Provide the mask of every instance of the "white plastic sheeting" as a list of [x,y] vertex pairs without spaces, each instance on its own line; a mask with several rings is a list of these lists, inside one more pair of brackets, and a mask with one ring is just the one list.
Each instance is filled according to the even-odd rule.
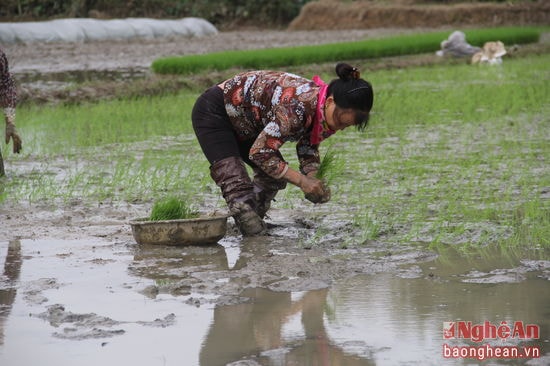
[[64,42],[81,42],[105,40],[122,40],[138,38],[151,38],[175,36],[198,37],[217,33],[217,29],[209,22],[204,19],[191,17],[175,20],[161,20],[145,18],[131,18],[104,20],[88,18],[70,18],[39,22],[24,22],[0,23],[0,43],[6,43]]

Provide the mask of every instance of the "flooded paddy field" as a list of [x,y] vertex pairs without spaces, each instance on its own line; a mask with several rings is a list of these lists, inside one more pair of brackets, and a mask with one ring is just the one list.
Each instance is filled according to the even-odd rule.
[[[18,110],[18,128],[23,138],[24,153],[16,156],[3,149],[7,175],[0,182],[0,365],[162,365],[239,366],[342,365],[547,365],[550,361],[550,256],[548,244],[550,221],[548,55],[524,60],[505,60],[502,67],[487,69],[458,65],[374,72],[368,75],[377,89],[376,112],[366,133],[345,130],[326,141],[327,146],[340,152],[341,168],[332,188],[333,199],[325,205],[311,205],[294,186],[280,193],[269,214],[269,235],[242,239],[231,223],[226,236],[215,245],[181,247],[136,245],[128,220],[146,216],[156,198],[179,193],[207,212],[226,208],[208,173],[208,166],[192,133],[188,115],[198,91],[185,90],[174,96],[67,106],[23,107]],[[296,167],[294,145],[284,146],[283,155]],[[509,357],[487,357],[497,349],[522,353]],[[482,348],[484,352],[468,358],[459,353]]]
[[[547,365],[549,358],[550,328],[548,310],[550,295],[550,262],[547,248],[503,248],[496,243],[468,249],[461,245],[446,244],[430,247],[426,242],[398,239],[401,233],[379,234],[376,238],[357,243],[366,234],[345,211],[334,209],[338,205],[312,207],[297,199],[291,208],[284,207],[292,192],[281,197],[270,214],[268,235],[255,238],[241,238],[230,220],[227,235],[215,245],[178,247],[138,245],[133,238],[128,220],[146,213],[149,203],[92,204],[73,199],[58,208],[39,202],[24,208],[5,205],[1,216],[12,238],[0,241],[0,363],[8,365],[34,365],[45,359],[56,365],[132,364],[137,365],[406,365],[479,364],[502,365]],[[518,322],[536,325],[540,331],[537,339],[513,337],[485,339],[479,342],[460,337],[444,340],[444,323],[465,321],[477,325],[489,322],[496,326]],[[506,346],[537,353],[537,357],[506,359],[445,358],[443,346]],[[474,231],[450,238],[472,241],[486,236]],[[211,193],[203,200],[214,210],[221,206]],[[63,183],[65,174],[50,174]],[[26,170],[23,164],[16,169],[22,175]],[[428,236],[430,223],[421,231]]]
[[[65,365],[129,364],[142,365],[421,365],[503,364],[545,365],[549,359],[550,324],[548,314],[550,262],[509,253],[504,255],[498,249],[481,251],[467,258],[453,250],[441,255],[407,247],[391,255],[381,256],[372,249],[333,251],[297,249],[292,238],[254,239],[241,240],[237,237],[227,237],[216,245],[201,247],[143,247],[122,239],[113,243],[99,238],[85,240],[27,239],[0,242],[2,277],[0,292],[0,361],[7,365],[35,365],[48,359],[48,364]],[[539,339],[487,339],[480,343],[495,347],[503,345],[540,352],[539,358],[482,361],[475,359],[462,360],[443,357],[444,343],[455,347],[481,344],[468,339],[443,339],[443,323],[460,321],[482,324],[487,321],[499,327],[504,321],[511,325],[518,321],[540,327]]]

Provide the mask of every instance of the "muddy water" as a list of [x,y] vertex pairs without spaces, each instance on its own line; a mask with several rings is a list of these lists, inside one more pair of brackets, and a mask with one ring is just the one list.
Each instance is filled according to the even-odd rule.
[[[425,262],[405,265],[389,272],[355,276],[333,283],[331,287],[299,292],[277,292],[250,287],[236,297],[231,294],[232,286],[241,287],[247,278],[231,276],[233,272],[248,265],[239,241],[229,238],[209,247],[142,247],[127,243],[84,242],[80,240],[22,240],[0,243],[0,365],[228,365],[404,365],[479,364],[479,360],[446,360],[442,354],[443,343],[460,347],[473,344],[535,346],[540,349],[541,359],[492,360],[481,364],[509,364],[548,365],[550,360],[550,267],[548,261],[519,259],[526,256],[488,251],[465,257],[451,251]],[[522,322],[537,325],[541,331],[539,339],[492,339],[477,343],[464,339],[443,340],[443,322],[496,323]],[[210,284],[200,281],[213,273],[219,274]]]
[[40,91],[47,91],[62,90],[73,85],[92,82],[106,81],[110,82],[117,81],[125,81],[142,79],[149,75],[151,71],[146,68],[122,68],[115,70],[72,70],[69,72],[54,72],[45,74],[38,72],[26,72],[17,74],[18,83],[25,88]]

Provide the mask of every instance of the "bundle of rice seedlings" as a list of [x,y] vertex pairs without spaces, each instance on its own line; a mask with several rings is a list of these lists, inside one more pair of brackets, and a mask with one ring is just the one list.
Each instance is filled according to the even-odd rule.
[[[320,179],[324,183],[325,189],[330,190],[330,185],[335,177],[342,172],[342,166],[338,162],[336,155],[332,150],[328,149],[323,157],[320,162],[319,168],[316,174],[316,178]],[[321,202],[326,202],[325,199],[330,199],[330,194],[326,197],[322,198],[310,193],[305,195],[306,199],[316,203]]]
[[321,160],[318,171],[317,172],[316,177],[321,180],[328,186],[332,181],[339,173],[341,169],[340,168],[337,163],[337,158],[335,153],[329,148]]
[[150,217],[150,221],[171,220],[197,218],[199,215],[199,213],[186,204],[184,201],[176,197],[168,197],[157,201],[154,203]]

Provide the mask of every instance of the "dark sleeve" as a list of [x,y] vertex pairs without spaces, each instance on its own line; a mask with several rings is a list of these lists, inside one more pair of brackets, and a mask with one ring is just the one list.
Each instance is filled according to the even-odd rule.
[[16,92],[16,88],[14,80],[9,72],[8,60],[4,52],[0,48],[0,108],[16,108],[16,101],[17,97]]
[[296,145],[296,149],[299,162],[300,166],[300,170],[303,174],[307,174],[312,171],[316,171],[319,169],[320,161],[320,157],[318,149],[319,145],[312,145],[310,142],[310,138],[309,134],[301,138]]

